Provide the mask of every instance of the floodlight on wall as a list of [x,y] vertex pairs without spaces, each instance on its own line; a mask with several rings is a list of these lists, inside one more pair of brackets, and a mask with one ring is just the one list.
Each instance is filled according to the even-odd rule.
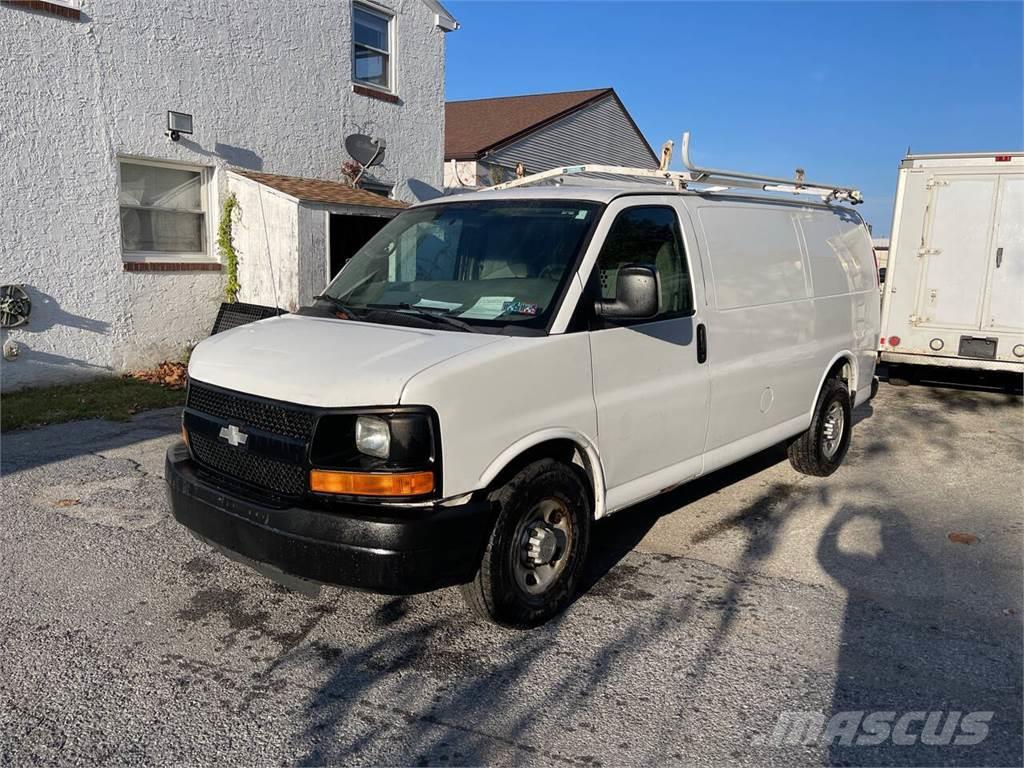
[[167,111],[167,131],[164,133],[169,137],[171,141],[176,142],[180,139],[181,135],[191,135],[193,132],[193,119],[192,115],[184,113],[172,111]]

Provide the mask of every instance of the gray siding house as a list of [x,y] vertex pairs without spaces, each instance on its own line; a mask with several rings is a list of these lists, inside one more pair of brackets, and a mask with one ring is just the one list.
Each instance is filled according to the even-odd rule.
[[445,163],[444,184],[447,191],[484,186],[502,182],[514,176],[517,165],[521,164],[528,175],[558,166],[592,163],[621,165],[653,169],[658,167],[658,159],[613,89],[602,89],[448,102],[445,107]]

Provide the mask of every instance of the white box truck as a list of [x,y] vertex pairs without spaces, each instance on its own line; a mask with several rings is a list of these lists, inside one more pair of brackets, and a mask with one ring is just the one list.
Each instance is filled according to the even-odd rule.
[[891,366],[924,365],[1024,373],[1024,152],[947,154],[907,155],[900,166],[884,291],[880,345],[880,359]]

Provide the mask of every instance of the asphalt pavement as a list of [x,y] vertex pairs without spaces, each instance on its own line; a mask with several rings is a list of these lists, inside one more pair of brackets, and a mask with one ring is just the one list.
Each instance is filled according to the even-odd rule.
[[[175,410],[142,413],[130,423],[81,422],[4,435],[0,447],[0,764],[262,765],[1021,765],[1022,755],[1022,611],[1024,607],[1024,413],[1020,396],[921,386],[883,386],[875,400],[858,410],[851,451],[843,468],[830,479],[807,478],[791,470],[780,447],[598,523],[584,592],[563,617],[528,633],[499,629],[468,618],[455,589],[399,599],[329,587],[314,599],[291,593],[201,545],[170,518],[164,497],[163,452],[179,433]],[[797,712],[845,722],[872,713],[910,714],[909,739],[808,739],[806,744],[780,738],[779,723]],[[927,712],[946,722],[977,712],[986,732],[977,744],[943,744],[922,736]]]

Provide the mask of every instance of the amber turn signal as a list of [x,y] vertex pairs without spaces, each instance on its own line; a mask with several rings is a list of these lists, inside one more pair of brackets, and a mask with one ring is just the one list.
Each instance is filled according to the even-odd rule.
[[434,473],[430,471],[388,473],[369,473],[313,469],[310,474],[310,487],[312,491],[322,493],[387,497],[424,495],[434,490]]
[[181,429],[181,436],[187,447],[189,447],[189,436],[186,428],[183,422]]

